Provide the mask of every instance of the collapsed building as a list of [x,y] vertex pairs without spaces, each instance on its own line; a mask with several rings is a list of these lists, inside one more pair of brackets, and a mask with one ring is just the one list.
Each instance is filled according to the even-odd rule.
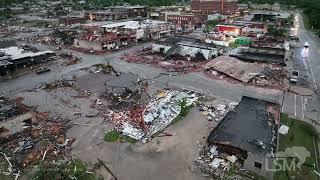
[[259,74],[263,72],[263,67],[261,67],[254,63],[249,63],[243,62],[235,58],[234,58],[227,56],[220,56],[216,58],[207,63],[204,68],[207,70],[212,69],[227,75],[242,82],[247,83],[253,78]]
[[105,82],[106,92],[115,96],[122,96],[135,93],[140,93],[143,83],[143,81],[139,79],[140,78],[136,75],[132,73],[124,73],[126,74],[122,74],[115,78],[109,81]]
[[[125,135],[140,141],[145,142],[149,139],[154,135],[168,126],[177,118],[183,109],[187,107],[192,106],[198,99],[199,94],[192,91],[164,90],[154,96],[147,104],[135,106],[136,107],[127,108],[127,110],[118,112],[112,111],[106,115],[111,119],[111,120],[117,127],[117,129]],[[181,106],[181,102],[185,102],[185,105]]]
[[[230,111],[218,125],[218,126],[213,129],[207,140],[212,149],[220,153],[224,153],[229,155],[236,156],[245,169],[256,173],[265,177],[268,177],[268,172],[266,170],[272,159],[273,154],[276,150],[277,144],[277,132],[279,124],[280,112],[280,106],[277,104],[262,100],[248,97],[242,97],[241,101],[234,111]],[[218,158],[218,154],[215,158]]]
[[2,76],[7,75],[11,72],[15,71],[16,69],[28,66],[30,66],[45,62],[49,60],[49,57],[53,56],[56,54],[52,51],[42,51],[36,52],[30,51],[25,48],[21,47],[14,46],[0,49],[0,75]]
[[0,144],[1,154],[0,159],[1,157],[3,176],[0,177],[5,177],[18,179],[23,174],[30,173],[30,169],[34,169],[41,162],[46,163],[51,162],[58,166],[60,160],[68,161],[68,152],[72,143],[73,143],[75,139],[67,138],[66,131],[70,126],[69,121],[56,117],[49,117],[49,113],[37,112],[32,108],[21,103],[24,99],[18,98],[13,100],[4,97],[0,97],[0,117],[6,116],[4,120],[0,119],[0,136],[1,140]]
[[191,38],[180,36],[177,36],[168,38],[164,41],[159,41],[153,44],[152,47],[152,51],[165,54],[166,57],[173,56],[177,55],[186,57],[190,60],[194,58],[194,59],[201,60],[210,60],[215,57],[223,53],[223,48],[220,47],[212,44],[203,43],[198,39]]

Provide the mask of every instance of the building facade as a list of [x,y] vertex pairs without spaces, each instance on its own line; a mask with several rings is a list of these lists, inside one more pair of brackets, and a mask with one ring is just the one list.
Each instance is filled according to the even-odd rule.
[[233,14],[238,10],[238,5],[237,7],[238,0],[192,0],[191,3],[191,7],[192,11],[203,14],[210,14],[219,13],[224,15],[228,15]]
[[176,29],[179,31],[191,31],[195,29],[197,27],[201,27],[203,23],[207,20],[207,16],[205,15],[197,15],[190,13],[170,12],[172,13],[166,13],[165,17],[165,21],[170,22],[176,25]]
[[89,11],[85,12],[85,19],[95,21],[108,21],[119,20],[128,18],[128,11],[124,10],[115,10],[113,11],[107,10],[103,11]]

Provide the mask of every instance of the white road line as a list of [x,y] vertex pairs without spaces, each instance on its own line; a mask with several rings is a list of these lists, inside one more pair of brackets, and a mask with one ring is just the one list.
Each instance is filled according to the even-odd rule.
[[298,115],[297,114],[296,109],[297,108],[296,103],[296,95],[295,93],[294,100],[294,116]]
[[315,87],[316,91],[317,89],[316,81],[314,76],[313,71],[310,65],[309,66],[310,70],[313,80]]
[[301,99],[301,103],[302,107],[301,105],[302,114],[302,118],[304,118],[305,102],[304,104],[303,97],[301,96],[300,95]]

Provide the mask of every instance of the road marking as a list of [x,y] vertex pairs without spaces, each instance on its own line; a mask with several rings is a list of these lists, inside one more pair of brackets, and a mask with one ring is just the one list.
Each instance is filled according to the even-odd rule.
[[[315,87],[316,91],[317,89],[316,81],[314,76],[313,71],[310,65],[309,66],[310,70],[313,80]],[[308,64],[309,64],[309,63],[308,62]]]
[[294,100],[294,116],[296,116],[297,115],[296,110],[297,106],[296,105],[296,95],[295,93]]
[[302,107],[301,105],[302,113],[302,118],[304,118],[305,102],[304,104],[303,97],[301,96],[300,95],[301,99],[301,103]]

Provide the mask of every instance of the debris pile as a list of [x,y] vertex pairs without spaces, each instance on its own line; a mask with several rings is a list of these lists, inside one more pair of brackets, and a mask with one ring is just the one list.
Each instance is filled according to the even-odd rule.
[[65,87],[73,87],[71,88],[75,87],[73,82],[66,80],[57,80],[55,81],[50,83],[46,83],[42,85],[41,86],[40,88],[50,91],[58,88]]
[[63,58],[61,59],[66,60],[61,64],[64,66],[68,66],[76,64],[79,64],[81,62],[81,58],[79,58],[71,54],[61,54],[60,53],[59,58]]
[[199,143],[200,150],[198,159],[194,161],[194,165],[198,168],[204,173],[210,176],[217,177],[221,177],[234,166],[239,167],[241,167],[241,163],[235,155],[231,155],[231,156],[224,153],[218,151],[218,147],[213,145],[209,146],[204,146],[200,144]]
[[198,100],[198,95],[191,91],[176,91],[164,90],[154,97],[152,99],[146,106],[142,106],[131,108],[128,110],[119,112],[115,112],[111,111],[109,117],[113,123],[117,125],[118,128],[123,134],[135,139],[144,141],[148,139],[153,135],[160,131],[169,125],[180,113],[182,109],[179,103],[185,100],[186,106],[190,106]]
[[[267,88],[273,88],[280,89],[284,88],[283,80],[285,77],[285,73],[282,66],[277,64],[255,63],[256,64],[250,63],[245,63],[245,66],[241,66],[240,60],[233,60],[233,62],[227,63],[224,59],[221,63],[214,60],[210,61],[205,67],[206,71],[204,72],[205,76],[210,78],[215,79],[225,80],[233,84],[240,83],[247,85],[249,85]],[[216,64],[217,68],[211,68],[212,64]],[[234,66],[235,61],[239,63]],[[253,69],[260,69],[257,71],[253,71]],[[228,64],[226,65],[223,64]]]
[[[66,137],[66,130],[71,127],[69,121],[58,117],[49,117],[48,113],[41,113],[30,110],[30,108],[22,104],[16,103],[16,109],[20,111],[24,108],[21,115],[12,117],[8,119],[0,124],[1,127],[6,127],[6,132],[0,134],[2,138],[0,144],[0,160],[5,159],[7,170],[2,174],[14,176],[18,178],[23,171],[33,167],[42,162],[56,162],[59,160],[67,160],[68,153],[74,140]],[[10,126],[12,123],[16,124],[16,127]],[[29,110],[27,113],[23,112]]]
[[132,54],[125,54],[125,56],[121,58],[123,60],[127,62],[130,62],[144,64],[149,64],[153,65],[157,67],[160,67],[169,71],[180,72],[194,72],[201,71],[203,66],[206,62],[205,61],[201,61],[201,62],[188,59],[187,57],[179,56],[172,56],[169,58],[161,54],[152,52],[152,51],[148,49],[144,49],[142,50]]
[[252,83],[257,86],[268,87],[278,88],[279,89],[283,88],[284,84],[283,85],[283,80],[285,76],[285,73],[281,67],[273,67],[265,66],[263,71],[259,75],[252,79]]
[[198,109],[203,112],[202,113],[202,114],[207,117],[209,121],[211,121],[213,120],[218,122],[219,121],[223,119],[226,114],[227,113],[231,110],[232,110],[239,104],[235,102],[231,102],[227,105],[219,104],[216,106],[210,104],[204,105],[203,105]]

